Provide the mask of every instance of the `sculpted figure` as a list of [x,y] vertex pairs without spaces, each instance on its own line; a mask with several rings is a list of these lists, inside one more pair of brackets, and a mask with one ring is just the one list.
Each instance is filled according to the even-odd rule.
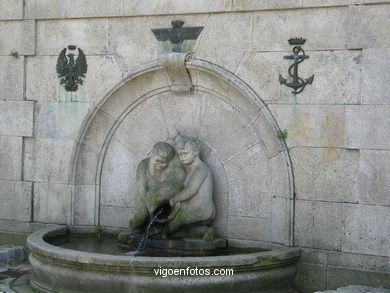
[[188,237],[199,237],[210,241],[214,239],[213,229],[206,226],[213,220],[216,212],[213,200],[213,188],[211,172],[209,168],[199,157],[200,148],[198,143],[195,139],[182,137],[176,144],[176,150],[180,160],[186,171],[186,177],[184,183],[184,188],[169,200],[172,210],[168,218],[169,222],[166,231],[167,234],[172,235],[176,238]]
[[171,198],[181,190],[183,189],[183,182],[185,178],[185,171],[178,160],[174,149],[169,143],[163,142],[158,142],[153,147],[151,157],[145,159],[140,162],[137,168],[136,179],[137,186],[136,203],[136,212],[134,216],[130,221],[129,226],[129,232],[132,233],[136,230],[140,229],[150,218],[156,209],[168,203]]

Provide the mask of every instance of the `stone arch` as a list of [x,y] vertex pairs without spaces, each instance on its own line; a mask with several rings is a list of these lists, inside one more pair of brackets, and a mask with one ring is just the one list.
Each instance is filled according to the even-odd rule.
[[186,135],[197,136],[204,145],[202,156],[213,171],[216,194],[217,218],[213,224],[220,235],[226,238],[264,241],[292,245],[293,193],[293,178],[288,151],[283,141],[278,138],[279,127],[264,102],[238,77],[217,65],[200,60],[192,60],[185,63],[194,86],[193,92],[186,94],[171,93],[169,77],[159,61],[146,64],[129,72],[124,78],[100,97],[84,122],[79,134],[78,145],[74,152],[72,177],[74,186],[72,202],[72,224],[81,225],[92,225],[101,224],[106,226],[125,227],[132,211],[132,190],[135,177],[135,168],[139,161],[147,156],[153,144],[160,140],[168,140],[172,135],[174,130],[179,130]]

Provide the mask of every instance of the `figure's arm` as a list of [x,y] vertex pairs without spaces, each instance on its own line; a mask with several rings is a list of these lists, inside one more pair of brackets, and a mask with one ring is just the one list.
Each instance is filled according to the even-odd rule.
[[147,184],[147,176],[146,174],[148,166],[147,161],[143,161],[138,165],[136,175],[137,196],[143,199],[144,199],[148,189]]
[[189,199],[195,195],[200,188],[204,181],[208,175],[208,172],[205,170],[200,168],[195,170],[194,170],[193,174],[192,174],[190,179],[184,189],[176,195],[170,200],[170,205],[173,206],[178,202],[185,201]]

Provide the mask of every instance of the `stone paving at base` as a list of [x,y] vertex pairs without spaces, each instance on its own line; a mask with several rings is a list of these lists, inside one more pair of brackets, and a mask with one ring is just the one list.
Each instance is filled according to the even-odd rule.
[[0,267],[0,293],[13,293],[17,292],[13,290],[12,287],[14,281],[22,276],[27,274],[30,272],[31,266],[27,263],[22,263],[24,264],[12,265],[8,266]]

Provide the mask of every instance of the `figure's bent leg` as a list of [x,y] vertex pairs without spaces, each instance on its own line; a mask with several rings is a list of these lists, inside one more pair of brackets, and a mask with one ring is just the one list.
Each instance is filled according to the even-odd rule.
[[174,218],[169,222],[168,227],[168,234],[172,234],[178,230],[181,227],[186,224],[187,224],[188,217],[188,213],[187,213],[182,209],[180,209],[176,214]]

